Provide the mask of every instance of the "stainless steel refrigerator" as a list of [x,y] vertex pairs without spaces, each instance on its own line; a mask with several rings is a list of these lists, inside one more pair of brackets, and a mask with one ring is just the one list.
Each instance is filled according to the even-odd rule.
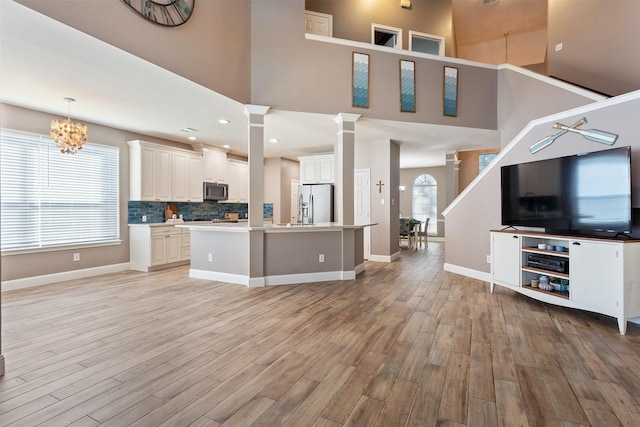
[[307,184],[299,186],[298,193],[298,199],[297,222],[304,224],[325,223],[334,221],[334,188],[333,184]]

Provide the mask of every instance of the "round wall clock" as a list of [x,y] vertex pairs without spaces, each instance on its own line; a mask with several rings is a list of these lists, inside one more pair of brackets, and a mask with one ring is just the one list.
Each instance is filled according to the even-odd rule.
[[139,15],[150,22],[160,25],[170,27],[178,26],[184,24],[192,15],[194,8],[195,0],[121,0],[128,6]]

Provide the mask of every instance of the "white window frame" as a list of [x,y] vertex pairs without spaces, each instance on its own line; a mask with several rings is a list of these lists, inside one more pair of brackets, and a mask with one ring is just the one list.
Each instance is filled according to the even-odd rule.
[[402,49],[402,29],[394,27],[373,23],[371,25],[371,44],[375,44],[375,35],[376,31],[385,33],[390,34],[395,34],[396,38],[393,48],[398,49]]
[[417,38],[433,41],[439,42],[439,51],[438,56],[445,56],[445,37],[409,30],[409,50],[413,52],[413,43],[414,37]]
[[[2,231],[2,255],[41,252],[63,249],[121,244],[120,236],[119,147],[88,142],[76,155],[62,154],[53,141],[46,136],[1,128],[3,165],[1,173]],[[18,143],[20,149],[14,150]]]
[[[428,216],[430,218],[428,228],[425,232],[429,235],[437,235],[437,213],[438,209],[437,205],[438,183],[433,175],[426,173],[420,175],[414,180],[412,188],[412,212],[411,216],[423,222],[423,224]],[[429,189],[429,196],[431,196],[433,203],[426,203],[418,204],[416,199],[422,198],[426,193],[421,189]],[[420,213],[416,211],[417,205],[429,207],[429,213],[421,212]],[[427,181],[431,181],[433,183],[427,183]]]

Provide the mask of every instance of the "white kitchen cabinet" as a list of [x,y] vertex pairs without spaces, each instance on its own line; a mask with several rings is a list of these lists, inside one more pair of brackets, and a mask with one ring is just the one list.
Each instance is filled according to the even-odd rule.
[[227,203],[248,203],[248,166],[247,162],[231,159],[227,163],[227,173],[226,175],[229,188],[229,195]]
[[179,152],[174,152],[172,155],[172,169],[173,173],[172,182],[172,201],[203,202],[202,157],[203,156]]
[[492,275],[494,282],[498,282],[503,285],[512,286],[516,287],[520,285],[520,236],[503,233],[492,233],[491,251],[492,255]]
[[302,184],[334,183],[334,154],[323,154],[325,155],[320,155],[299,157],[300,167],[300,180]]
[[153,201],[202,201],[202,156],[198,153],[136,140],[128,142],[130,149],[130,200]]
[[203,182],[223,183],[227,182],[226,174],[227,168],[227,157],[224,151],[212,148],[203,148],[202,151],[204,164],[203,167]]
[[190,155],[188,161],[189,168],[188,169],[188,201],[191,202],[201,202],[204,200],[203,195],[203,158],[198,155]]
[[[625,334],[627,319],[640,316],[640,240],[577,237],[531,232],[491,231],[492,260],[491,289],[492,293],[495,285],[504,286],[541,301],[563,306],[596,312],[617,318],[620,333]],[[532,286],[532,280],[546,275],[551,281],[556,283],[557,290],[547,291]],[[565,251],[555,250],[558,246],[564,247]]]
[[148,146],[138,144],[132,145],[138,141],[131,141],[130,159],[130,200],[157,201],[168,201],[171,197],[171,171],[172,163],[170,151]]
[[158,269],[170,267],[187,263],[189,258],[185,258],[185,253],[182,240],[182,229],[177,228],[172,225],[166,225],[152,226],[143,224],[129,225],[130,249],[130,261],[131,269],[141,271],[152,271]]

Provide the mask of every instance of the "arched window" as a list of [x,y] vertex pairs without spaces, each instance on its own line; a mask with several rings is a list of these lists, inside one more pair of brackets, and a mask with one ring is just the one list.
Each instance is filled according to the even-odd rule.
[[429,174],[422,174],[415,179],[412,191],[412,217],[425,222],[426,218],[430,218],[427,234],[437,234],[437,183],[434,177]]

